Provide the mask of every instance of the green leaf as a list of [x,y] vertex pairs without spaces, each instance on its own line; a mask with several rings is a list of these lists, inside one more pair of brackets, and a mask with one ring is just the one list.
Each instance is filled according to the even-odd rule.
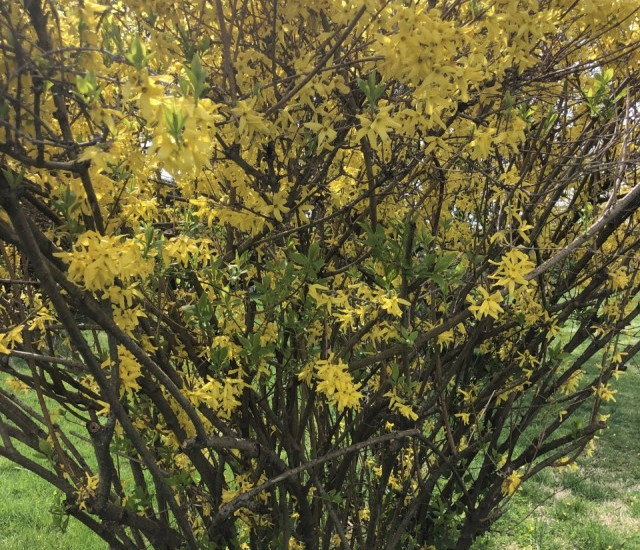
[[199,55],[195,53],[192,58],[191,64],[189,68],[185,68],[185,71],[189,79],[191,88],[193,91],[196,103],[197,104],[198,100],[202,97],[207,88],[206,79],[206,73],[202,67]]
[[344,499],[342,495],[339,491],[336,490],[326,491],[326,497],[331,503],[339,505],[343,502]]
[[369,92],[369,88],[367,83],[364,79],[357,78],[357,84],[360,90],[367,96],[368,96]]
[[376,111],[378,101],[383,94],[387,84],[381,83],[383,82],[377,83],[377,73],[375,70],[369,73],[367,81],[359,78],[356,80],[358,86],[367,98],[369,105],[369,109],[372,111]]
[[70,515],[67,510],[66,505],[66,498],[64,494],[60,492],[56,492],[53,503],[49,509],[49,511],[52,516],[52,522],[51,526],[54,531],[65,533],[68,527]]
[[22,182],[24,177],[24,166],[20,173],[16,173],[8,169],[2,168],[2,172],[9,186],[13,189],[17,188]]
[[38,448],[39,452],[43,454],[47,459],[51,460],[53,459],[54,449],[52,444],[48,440],[43,438],[38,438]]
[[131,42],[128,52],[124,56],[136,69],[141,70],[148,64],[148,62],[152,55],[148,54],[145,46],[137,34]]
[[89,104],[96,100],[100,96],[101,88],[97,82],[96,74],[93,70],[89,69],[84,76],[78,75],[76,77],[76,85],[78,92],[77,94],[88,104]]
[[621,99],[627,95],[628,87],[625,87],[616,95],[613,101],[615,103],[616,103]]
[[182,144],[182,135],[188,115],[177,110],[175,107],[171,108],[163,107],[163,114],[168,133],[174,138],[177,144]]

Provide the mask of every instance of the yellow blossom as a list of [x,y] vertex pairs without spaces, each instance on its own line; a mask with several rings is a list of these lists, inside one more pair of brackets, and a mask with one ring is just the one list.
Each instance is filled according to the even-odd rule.
[[609,386],[609,384],[600,384],[593,388],[594,394],[600,399],[605,402],[609,402],[611,401],[615,402],[614,394],[617,393],[617,390],[612,390]]
[[337,405],[339,411],[343,411],[346,408],[359,408],[363,395],[359,390],[362,384],[358,383],[354,383],[352,376],[347,372],[347,365],[341,362],[335,363],[328,361],[319,361],[316,367],[316,375],[319,381],[317,387],[317,391],[325,395],[329,401]]
[[522,482],[521,478],[517,471],[514,470],[506,477],[502,483],[501,487],[501,491],[504,496],[509,496],[513,495],[520,486]]
[[378,300],[382,309],[388,313],[394,316],[398,317],[402,316],[402,310],[400,309],[400,305],[408,306],[410,304],[407,300],[400,298],[397,295],[393,294],[391,295],[383,295],[379,296]]
[[401,125],[396,121],[392,119],[390,113],[392,105],[382,106],[374,116],[368,114],[362,115],[357,115],[360,122],[361,127],[357,132],[354,140],[359,141],[366,136],[372,145],[376,143],[378,139],[384,143],[389,141],[389,132],[395,129],[400,129]]
[[479,291],[482,296],[482,301],[478,304],[471,295],[467,296],[467,300],[472,304],[469,308],[475,318],[479,320],[486,316],[489,316],[495,319],[498,319],[500,313],[503,313],[504,311],[500,304],[502,297],[499,291],[497,291],[491,294],[483,287],[479,287]]
[[0,333],[0,354],[9,354],[11,349],[15,343],[23,343],[22,331],[24,327],[23,325],[19,325],[5,333]]
[[534,268],[534,264],[529,259],[527,255],[519,250],[515,249],[506,253],[499,262],[489,261],[498,267],[494,273],[488,277],[496,280],[493,286],[506,287],[510,295],[514,295],[516,285],[520,285],[527,286],[529,283],[525,276]]

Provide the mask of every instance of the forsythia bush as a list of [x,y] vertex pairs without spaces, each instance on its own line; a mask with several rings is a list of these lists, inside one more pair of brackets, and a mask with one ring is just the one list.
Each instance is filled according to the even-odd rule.
[[[74,516],[99,534],[112,548],[466,549],[500,514],[503,503],[540,469],[572,464],[605,424],[598,407],[615,396],[610,381],[640,349],[640,343],[624,337],[640,309],[640,183],[637,175],[640,8],[636,0],[93,0],[0,0],[0,358],[0,454],[49,481],[61,492],[62,513]],[[79,426],[73,433],[59,427],[59,415]]]

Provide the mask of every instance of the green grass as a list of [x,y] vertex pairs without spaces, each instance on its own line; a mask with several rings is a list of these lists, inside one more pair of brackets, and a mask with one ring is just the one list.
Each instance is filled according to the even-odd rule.
[[49,511],[56,501],[56,489],[33,474],[4,459],[0,459],[0,549],[8,550],[44,549],[49,550],[102,549],[107,547],[102,540],[76,520],[71,518],[65,533],[54,527],[54,515]]
[[610,415],[608,423],[610,427],[600,434],[594,456],[579,460],[581,468],[577,471],[547,470],[525,483],[508,505],[503,517],[497,521],[490,533],[475,542],[474,550],[640,550],[640,368],[631,365],[616,384],[616,401],[608,404],[602,412]]
[[[107,547],[106,543],[77,520],[69,517],[66,528],[62,528],[59,520],[68,518],[53,514],[51,510],[60,505],[61,493],[54,487],[36,475],[0,456],[0,550],[46,549],[51,550],[102,549]],[[78,447],[86,458],[92,463],[92,450],[87,442],[79,441]],[[62,416],[58,421],[65,432],[80,431],[77,426],[70,423]],[[37,453],[27,451],[27,456],[46,467],[46,457]],[[38,407],[35,398],[31,395],[19,396],[29,404]],[[6,376],[0,377],[0,384],[4,383]]]

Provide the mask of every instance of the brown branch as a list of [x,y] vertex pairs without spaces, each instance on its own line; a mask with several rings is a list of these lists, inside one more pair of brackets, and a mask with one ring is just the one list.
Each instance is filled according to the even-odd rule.
[[355,26],[366,10],[366,5],[358,10],[349,24],[333,46],[329,50],[319,61],[316,65],[299,84],[295,86],[287,93],[274,105],[266,110],[265,117],[279,110],[307,84],[324,66],[334,54],[340,46],[347,38]]
[[350,446],[332,451],[323,456],[286,471],[279,475],[259,485],[248,491],[237,496],[232,500],[221,507],[215,517],[215,523],[220,523],[231,514],[240,508],[260,493],[298,474],[344,455],[353,453],[365,448],[389,441],[406,437],[412,437],[420,435],[420,430],[415,428],[402,431],[390,433],[371,439],[350,445]]
[[12,356],[27,360],[32,360],[35,362],[42,362],[58,364],[86,370],[86,365],[78,361],[66,358],[50,356],[32,352],[28,352],[17,350],[10,350],[10,356]]
[[203,441],[196,437],[185,440],[181,446],[184,451],[195,449],[211,448],[219,451],[222,450],[236,449],[241,451],[247,455],[254,458],[260,456],[260,447],[258,443],[253,441],[229,436],[209,436]]
[[626,196],[603,212],[595,222],[583,233],[563,248],[556,254],[544,262],[525,276],[527,280],[533,279],[544,273],[552,268],[596,236],[597,233],[609,223],[619,223],[636,210],[640,201],[640,184],[636,184]]

